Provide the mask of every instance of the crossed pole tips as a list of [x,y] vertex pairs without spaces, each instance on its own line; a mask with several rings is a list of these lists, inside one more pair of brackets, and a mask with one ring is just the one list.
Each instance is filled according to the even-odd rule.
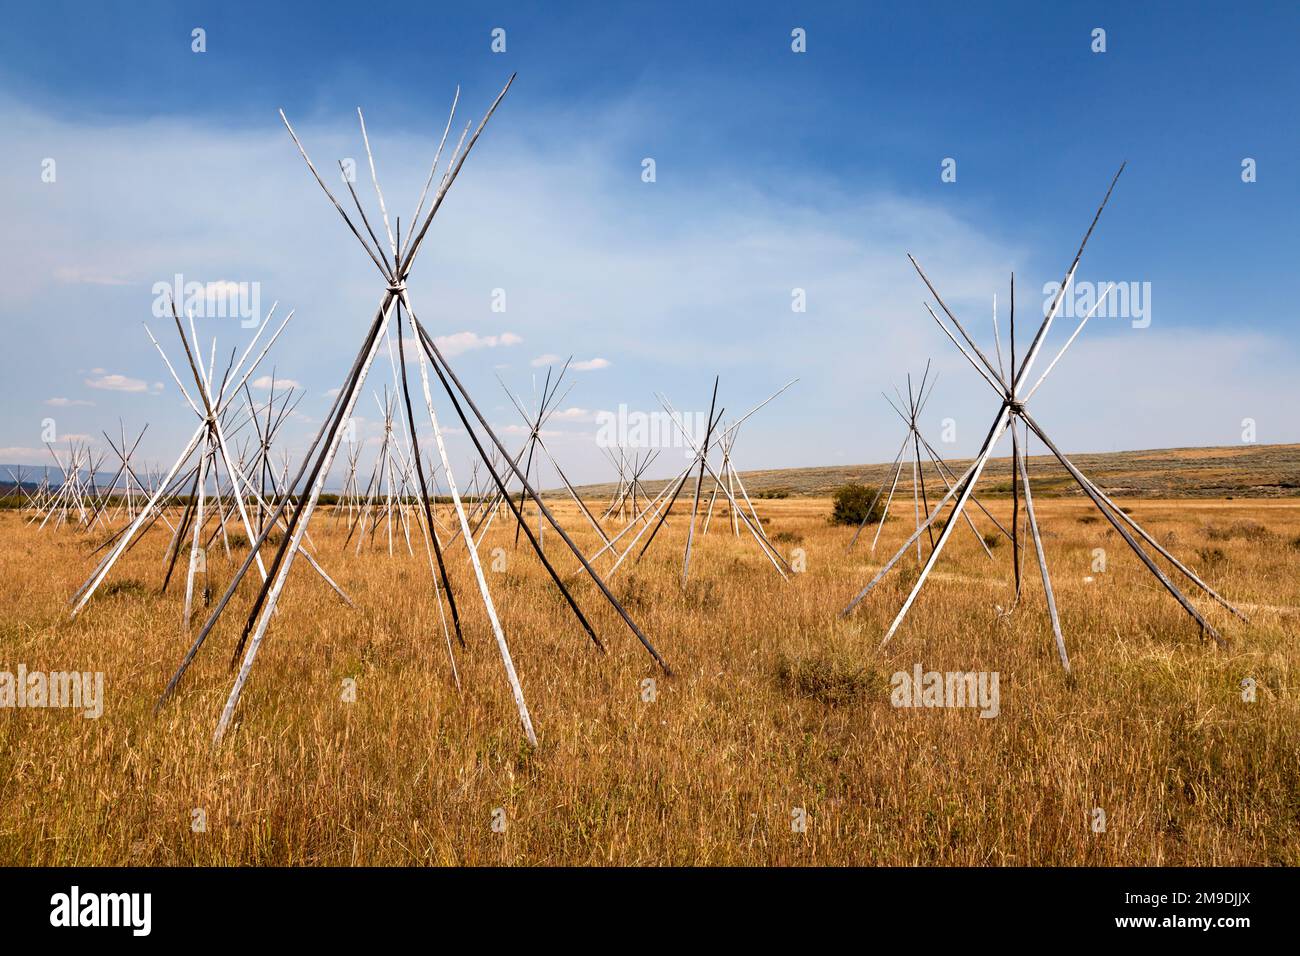
[[635,452],[629,459],[626,448],[619,445],[617,459],[609,448],[601,448],[606,457],[618,473],[618,481],[609,505],[600,517],[604,520],[616,515],[619,521],[626,524],[630,513],[633,521],[640,520],[643,514],[638,507],[639,501],[649,501],[654,497],[645,490],[643,475],[660,453],[659,449]]
[[[385,524],[388,556],[393,557],[393,535],[395,514],[409,554],[414,555],[410,532],[410,524],[407,506],[412,465],[407,454],[394,429],[394,419],[397,396],[389,393],[386,385],[382,401],[378,393],[373,394],[383,425],[383,433],[370,479],[367,483],[363,506],[357,520],[350,525],[344,548],[357,533],[356,553],[360,553],[367,540],[372,544],[381,524]],[[350,469],[356,465],[350,458]],[[350,478],[354,480],[355,476],[350,471]]]
[[36,495],[29,495],[23,487],[22,468],[16,475],[11,468],[9,473],[14,482],[5,497],[21,495],[26,498],[26,507],[35,512],[27,523],[31,524],[39,519],[41,530],[53,519],[56,528],[71,521],[81,531],[89,532],[101,525],[109,525],[124,509],[130,519],[134,517],[137,495],[143,493],[143,488],[129,462],[148,426],[146,426],[128,448],[124,423],[119,420],[121,446],[105,432],[101,432],[120,462],[113,476],[101,490],[97,478],[107,453],[101,453],[96,457],[88,442],[69,440],[66,464],[50,442],[46,447],[63,477],[56,493],[49,489],[48,478],[38,487]]
[[[263,508],[267,506],[251,479],[231,452],[231,438],[257,414],[237,423],[230,421],[235,399],[291,319],[290,311],[251,363],[249,359],[275,313],[274,304],[238,361],[234,349],[219,379],[215,338],[205,361],[192,315],[188,315],[188,335],[173,302],[170,310],[193,380],[188,389],[151,331],[146,330],[186,403],[200,420],[193,434],[165,477],[126,525],[95,550],[108,549],[90,576],[71,598],[71,617],[77,618],[123,555],[132,549],[160,518],[173,529],[162,590],[167,590],[187,532],[191,536],[182,621],[182,631],[189,632],[197,575],[207,571],[206,550],[219,533],[228,552],[226,525],[236,514],[250,543],[258,538],[248,511],[249,500]],[[190,489],[179,526],[171,526],[164,509],[185,487]],[[312,567],[347,602],[348,598],[308,554]],[[249,551],[249,562],[256,560],[260,574],[267,573],[256,545]],[[202,536],[206,525],[215,518],[216,529],[208,539]],[[228,505],[220,487],[223,470],[229,499]],[[129,468],[129,452],[123,453],[124,468]]]
[[[911,454],[911,465],[914,521],[917,531],[922,530],[922,515],[930,516],[929,497],[925,482],[925,470],[928,464],[944,489],[949,491],[957,476],[920,431],[919,420],[934,391],[938,376],[930,378],[931,361],[927,362],[918,387],[914,390],[910,373],[907,379],[907,397],[895,388],[898,404],[882,391],[882,396],[906,426],[907,431],[889,468],[894,470],[888,493],[878,519],[870,550],[874,552],[895,494],[899,480]],[[873,497],[861,522],[846,547],[846,552],[852,549],[864,529],[870,522],[886,486],[882,482]],[[964,521],[990,560],[994,556],[969,515],[963,513]],[[1009,531],[973,496],[973,502],[1004,535],[1012,537]],[[917,535],[916,542],[918,561],[922,556],[922,538]],[[935,546],[934,528],[927,528],[931,550]]]
[[[146,423],[134,440],[128,447],[124,423],[119,419],[120,447],[107,432],[101,431],[119,461],[117,469],[107,488],[107,493],[101,500],[91,521],[91,528],[102,518],[109,522],[124,509],[128,519],[133,520],[135,516],[137,495],[147,501],[150,494],[130,463],[148,427]],[[121,481],[122,489],[115,507],[109,507]]]
[[[402,404],[413,453],[419,497],[435,559],[431,562],[435,602],[445,597],[458,641],[462,643],[461,624],[447,572],[443,546],[438,536],[416,430],[402,329],[404,318],[414,333],[421,391],[468,554],[525,735],[532,746],[537,740],[522,688],[480,562],[434,408],[429,368],[448,399],[487,473],[593,644],[602,651],[604,646],[526,523],[487,447],[491,446],[621,619],[665,672],[669,666],[570,538],[509,454],[416,314],[406,285],[412,264],[445,197],[482,132],[514,81],[512,75],[473,131],[467,123],[434,190],[430,193],[455,116],[458,88],[427,179],[405,237],[398,217],[392,229],[360,108],[357,113],[383,226],[383,238],[377,235],[343,166],[343,179],[360,223],[359,228],[317,171],[282,110],[280,116],[311,173],[383,279],[385,289],[355,358],[290,487],[307,489],[300,505],[287,516],[287,529],[274,553],[244,624],[232,663],[243,656],[213,737],[219,743],[229,727],[285,585],[295,554],[313,513],[367,375],[395,317]],[[160,705],[169,697],[229,603],[267,537],[265,528],[204,625],[160,699]],[[277,521],[287,509],[282,500],[273,516]]]
[[52,444],[45,445],[62,476],[57,492],[50,490],[47,475],[33,504],[37,512],[32,521],[44,515],[39,526],[41,530],[53,519],[55,528],[71,521],[81,530],[88,531],[94,526],[98,513],[96,504],[100,497],[95,478],[105,456],[103,452],[95,457],[88,442],[68,439],[68,456],[66,462],[60,459]]
[[[561,393],[560,388],[572,360],[570,356],[552,383],[552,368],[548,370],[536,412],[530,414],[519,397],[501,382],[502,387],[529,429],[528,438],[515,459],[516,465],[527,451],[527,460],[524,470],[526,476],[530,474],[535,451],[540,450],[545,459],[549,462],[582,515],[601,540],[608,544],[610,540],[596,518],[582,499],[550,450],[542,436],[542,430],[547,421],[554,415],[571,390],[571,386]],[[542,529],[539,511],[539,543]],[[516,527],[516,544],[520,526]],[[524,495],[521,490],[521,504]],[[537,467],[540,473],[540,460]]]
[[[769,561],[784,580],[792,569],[767,536],[738,475],[730,466],[729,453],[736,432],[742,423],[798,381],[790,381],[727,427],[719,427],[724,409],[717,409],[718,381],[716,377],[703,440],[699,442],[664,395],[655,395],[670,417],[692,457],[686,467],[664,485],[639,513],[634,510],[632,520],[613,538],[606,537],[605,544],[591,556],[592,561],[607,551],[619,554],[607,573],[612,576],[648,531],[649,536],[636,554],[636,562],[645,554],[668,519],[684,487],[694,477],[691,516],[683,558],[682,586],[688,582],[692,545],[700,512],[700,498],[706,473],[713,481],[713,494],[720,492],[726,496],[734,516],[739,516]],[[626,482],[626,464],[620,464],[620,490],[606,515],[636,491],[640,470],[634,470],[629,492]],[[722,476],[709,464],[708,457],[713,448],[725,449],[727,467]],[[617,543],[637,526],[641,527],[619,553]],[[748,508],[747,514],[734,492],[737,487]],[[648,464],[647,460],[639,464],[641,471]]]
[[[1032,432],[1048,449],[1145,566],[1198,624],[1203,635],[1207,633],[1223,648],[1225,640],[1138,542],[1139,538],[1212,599],[1244,621],[1246,617],[1170,553],[1064,455],[1028,411],[1027,404],[1109,292],[1102,294],[1033,385],[1026,388],[1028,378],[1073,278],[1085,247],[1124,168],[1120,165],[1022,361],[1016,362],[1014,274],[1011,281],[1008,364],[1004,366],[996,314],[994,318],[996,364],[981,350],[937,292],[915,258],[908,257],[930,294],[961,337],[961,341],[927,303],[925,308],[955,346],[1000,398],[1000,407],[974,461],[948,489],[916,531],[843,610],[842,617],[851,614],[919,538],[930,529],[949,500],[956,500],[909,594],[881,641],[882,648],[892,639],[915,600],[965,508],[997,442],[1008,429],[1012,435],[1013,518],[1011,531],[1016,593],[1020,591],[1018,530],[1020,495],[1023,490],[1027,525],[1032,537],[1059,659],[1067,674],[1070,667],[1033,503],[1026,458],[1027,443]],[[1024,448],[1018,432],[1024,428]]]

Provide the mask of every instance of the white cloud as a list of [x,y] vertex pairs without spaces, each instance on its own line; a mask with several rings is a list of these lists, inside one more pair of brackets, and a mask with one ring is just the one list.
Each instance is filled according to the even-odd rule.
[[[145,381],[118,374],[109,374],[105,373],[86,379],[84,384],[91,388],[102,390],[136,393],[148,392],[149,386]],[[103,370],[95,370],[99,373]]]
[[117,275],[100,273],[64,266],[54,269],[54,278],[62,283],[107,286],[127,286],[132,284],[132,281]]
[[[44,448],[31,448],[19,446],[0,447],[0,458],[7,463],[11,462],[17,464],[50,464],[49,451]],[[24,480],[37,480],[28,475],[24,475]],[[3,480],[12,480],[6,471]]]
[[[1087,339],[1089,327],[1047,378],[1029,404],[1031,414],[1063,451],[1102,451],[1240,444],[1243,418],[1256,419],[1259,443],[1292,441],[1291,416],[1280,410],[1294,406],[1297,399],[1294,375],[1296,352],[1265,333],[1158,327],[1158,318],[1149,329],[1133,329],[1125,325],[1099,328],[1093,338]],[[1053,330],[1053,346],[1045,348],[1035,367],[1034,382],[1063,343]],[[983,413],[991,422],[997,399],[981,381],[990,402]]]
[[[568,368],[575,371],[586,371],[606,368],[611,364],[607,359],[597,357],[587,360],[570,361]],[[530,365],[535,368],[562,365],[563,361],[562,357],[553,353],[546,353],[531,360]]]
[[577,407],[571,407],[564,409],[555,411],[550,417],[550,421],[558,421],[585,422],[594,421],[596,415],[590,410]]
[[[295,389],[303,387],[298,381],[290,378],[273,377],[269,375],[264,375],[255,379],[250,383],[252,387],[260,389],[269,389],[274,385],[278,391],[288,389]],[[337,388],[333,392],[337,395]]]
[[63,407],[86,406],[93,407],[95,403],[87,400],[71,399],[64,397],[55,397],[45,400],[45,404],[54,407]]
[[[494,427],[494,431],[498,434],[512,437],[529,436],[532,432],[531,426],[522,424],[509,424]],[[542,428],[537,434],[544,439],[561,437],[567,433]]]
[[520,344],[524,339],[511,332],[504,332],[498,335],[483,335],[470,331],[463,331],[454,334],[434,337],[434,341],[442,353],[450,357],[474,350],[486,348],[506,347]]
[[[428,329],[466,329],[436,339],[447,356],[479,352],[456,369],[479,400],[494,388],[489,362],[526,339],[540,354],[529,363],[538,369],[577,349],[589,357],[573,369],[616,367],[616,375],[581,377],[572,400],[588,407],[657,409],[651,394],[661,389],[683,410],[705,411],[714,373],[730,419],[797,375],[800,383],[744,426],[744,463],[756,467],[888,459],[894,451],[894,416],[878,395],[933,358],[941,377],[932,407],[959,419],[957,456],[970,452],[982,433],[989,391],[920,308],[925,291],[904,255],[913,250],[945,299],[989,352],[988,304],[1014,266],[1031,313],[1043,281],[1058,279],[1093,209],[1079,208],[1077,228],[1033,217],[1025,233],[1043,244],[1032,251],[989,224],[1018,214],[905,194],[879,182],[837,181],[810,169],[765,171],[761,165],[697,170],[645,203],[643,190],[628,190],[624,148],[646,129],[642,103],[630,100],[592,118],[579,139],[551,137],[554,114],[504,111],[489,128],[432,229],[407,285]],[[149,316],[149,279],[203,272],[261,281],[264,297],[300,311],[270,356],[292,355],[294,376],[332,399],[382,291],[371,265],[322,196],[278,122],[228,129],[175,118],[79,123],[0,98],[0,119],[9,142],[69,158],[80,172],[54,191],[0,180],[0,199],[13,233],[31,237],[12,251],[0,319],[15,327],[40,303],[52,302],[66,321],[32,330],[28,361],[12,350],[4,378],[30,405],[11,404],[0,419],[0,440],[20,444],[33,404],[91,364],[129,368],[149,345],[135,321]],[[1236,441],[1241,417],[1256,417],[1261,441],[1295,441],[1299,424],[1272,411],[1300,404],[1297,347],[1278,331],[1241,337],[1223,330],[1247,328],[1246,316],[1170,309],[1145,330],[1088,329],[1034,400],[1035,416],[1066,450]],[[417,197],[430,161],[427,131],[396,131],[378,144],[390,205]],[[354,116],[341,109],[322,123],[295,124],[316,165],[359,148]],[[170,419],[153,421],[145,444],[164,455],[194,427],[183,401],[174,404]],[[604,476],[609,466],[594,447],[562,465],[575,481]],[[186,160],[139,163],[141,141],[186,142]],[[219,334],[224,352],[253,334],[229,320],[209,319],[200,334]],[[491,312],[488,289],[509,287],[511,332],[486,333],[504,318]],[[1174,277],[1178,299],[1192,303],[1217,279],[1211,275]],[[99,369],[91,372],[97,388],[139,393],[144,383]],[[1107,251],[1108,221],[1103,220],[1084,261]],[[807,292],[807,313],[790,309],[795,288]],[[462,473],[469,443],[460,442],[452,466]],[[181,205],[139,202],[156,195],[174,196]],[[275,210],[267,230],[247,229]],[[124,276],[142,276],[136,295]]]

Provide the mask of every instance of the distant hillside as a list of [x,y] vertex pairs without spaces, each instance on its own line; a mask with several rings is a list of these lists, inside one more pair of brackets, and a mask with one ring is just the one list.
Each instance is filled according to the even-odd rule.
[[[43,479],[47,477],[52,488],[57,488],[62,484],[63,472],[53,465],[25,465],[0,463],[0,488],[11,488],[15,486],[14,478],[21,475],[23,487],[33,490],[38,487]],[[102,471],[95,474],[95,480],[99,487],[105,487],[115,478],[114,471]],[[84,481],[89,478],[89,472],[80,469],[79,473]]]
[[[1300,444],[1168,449],[1101,453],[1067,454],[1071,461],[1109,494],[1138,498],[1208,498],[1241,497],[1271,498],[1300,496]],[[825,496],[844,483],[859,482],[874,485],[891,480],[892,465],[880,463],[742,472],[741,476],[751,497],[759,495]],[[1050,497],[1083,494],[1055,457],[1034,454],[1028,461],[1035,494]],[[980,497],[997,497],[1011,494],[1010,458],[990,459],[980,483]],[[580,487],[583,497],[608,498],[615,492],[615,482]],[[958,476],[971,464],[970,459],[951,459],[946,462]],[[911,468],[905,467],[898,487],[911,490]],[[654,494],[665,482],[646,482],[645,487]],[[933,470],[927,469],[925,476],[927,491],[931,491]]]
[[[1300,444],[1258,445],[1071,454],[1070,459],[1111,495],[1140,498],[1263,498],[1300,497]],[[859,482],[874,485],[890,480],[892,468],[889,462],[750,471],[740,473],[750,496],[827,496],[844,483]],[[1035,454],[1028,461],[1036,495],[1049,497],[1082,495],[1071,478],[1053,457]],[[993,498],[1010,494],[1009,457],[991,459],[981,479],[980,496]],[[580,486],[582,496],[599,500],[613,495],[614,482]],[[23,465],[24,486],[34,492],[43,471]],[[14,494],[12,477],[0,463],[0,498]],[[970,459],[948,459],[947,463],[958,476],[970,465]],[[910,495],[911,469],[905,466],[898,485]],[[658,491],[664,483],[662,479],[643,483],[652,494]],[[568,497],[563,488],[546,491],[547,498]],[[100,488],[106,487],[113,474],[96,475]],[[925,473],[927,493],[932,490],[932,468]],[[51,468],[50,485],[57,487],[60,475]]]

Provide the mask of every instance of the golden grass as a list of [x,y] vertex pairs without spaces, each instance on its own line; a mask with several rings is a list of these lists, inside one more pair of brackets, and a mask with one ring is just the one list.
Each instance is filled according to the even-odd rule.
[[[484,548],[504,547],[508,569],[488,573],[541,741],[535,753],[526,748],[463,549],[450,558],[469,648],[457,655],[464,692],[453,687],[424,557],[341,550],[342,526],[323,514],[312,527],[321,560],[358,604],[349,612],[300,561],[224,745],[214,750],[209,739],[230,685],[229,660],[241,617],[231,612],[157,718],[151,708],[189,642],[180,632],[180,586],[160,597],[162,534],[153,531],[75,622],[64,603],[91,568],[86,535],[34,531],[18,514],[0,514],[0,669],[104,671],[107,709],[98,721],[57,710],[0,710],[0,864],[1300,864],[1300,717],[1296,689],[1300,504],[1287,501],[1132,501],[1134,516],[1252,616],[1249,626],[1198,599],[1231,646],[1217,651],[1083,502],[1045,499],[1038,504],[1075,676],[1068,682],[1057,663],[1031,550],[1026,552],[1026,598],[1015,615],[999,620],[994,607],[1009,602],[1010,545],[1001,542],[991,563],[960,527],[906,624],[885,651],[876,646],[914,575],[914,557],[846,622],[836,614],[905,536],[909,518],[889,521],[875,557],[862,545],[845,557],[850,529],[828,526],[824,498],[759,502],[784,551],[804,548],[808,570],[784,585],[748,539],[736,540],[719,520],[695,546],[689,587],[679,586],[685,519],[675,518],[642,563],[621,568],[612,586],[677,672],[664,677],[586,580],[574,590],[610,651],[597,654],[535,559],[500,518]],[[1002,715],[983,720],[972,710],[900,710],[889,705],[889,676],[920,661],[926,669],[999,671]],[[589,552],[594,538],[572,506],[556,508]],[[219,595],[233,565],[217,551],[210,559],[214,595]],[[549,533],[547,550],[567,574],[577,565]],[[1087,583],[1094,548],[1106,548],[1109,570]],[[1242,678],[1257,679],[1258,701],[1242,702]],[[792,809],[806,809],[807,832],[792,831]],[[1104,834],[1089,826],[1094,806],[1107,813]],[[340,699],[347,677],[357,680],[356,703]],[[191,831],[194,809],[206,812],[207,832]],[[643,679],[657,680],[654,702],[643,701]],[[492,830],[495,809],[505,810],[506,831]],[[1008,502],[989,505],[1005,521]]]

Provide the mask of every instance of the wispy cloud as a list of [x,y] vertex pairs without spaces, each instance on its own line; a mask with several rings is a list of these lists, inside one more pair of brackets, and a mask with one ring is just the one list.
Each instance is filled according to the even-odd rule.
[[558,422],[564,421],[573,422],[589,422],[595,420],[595,413],[587,409],[576,407],[571,407],[561,410],[557,410],[550,416],[550,420]]
[[143,393],[149,391],[149,384],[142,380],[119,374],[102,373],[86,379],[84,384],[92,389],[133,393]]
[[[507,424],[502,426],[496,426],[495,430],[498,434],[512,437],[527,436],[532,434],[531,426],[520,424]],[[563,437],[566,433],[543,428],[537,434],[544,439]]]
[[[630,99],[594,117],[577,141],[541,135],[556,118],[545,110],[496,119],[431,230],[429,248],[408,282],[427,327],[464,330],[436,338],[459,375],[480,401],[493,389],[492,363],[541,369],[578,350],[574,371],[613,369],[609,376],[581,375],[570,400],[578,407],[655,409],[653,392],[661,389],[683,408],[707,409],[713,374],[721,374],[719,404],[738,415],[796,375],[801,383],[744,427],[744,460],[755,467],[889,459],[894,450],[890,412],[878,395],[933,356],[941,376],[928,433],[949,415],[959,421],[957,455],[970,452],[983,434],[984,385],[924,313],[924,290],[904,255],[914,250],[949,304],[989,348],[991,299],[1013,267],[1028,291],[1060,278],[1096,197],[1089,197],[1068,229],[1032,222],[1033,251],[1012,238],[1007,223],[1022,207],[990,210],[875,180],[839,180],[812,167],[773,170],[755,162],[642,185],[625,160],[648,126],[641,101]],[[14,403],[0,420],[0,439],[20,446],[41,394],[71,389],[87,374],[89,387],[130,395],[149,390],[142,380],[86,366],[132,367],[149,343],[132,321],[149,316],[149,283],[115,289],[128,275],[167,278],[179,271],[260,279],[265,297],[299,309],[269,361],[329,400],[354,354],[379,292],[367,262],[304,170],[279,123],[231,129],[183,118],[78,123],[0,98],[0,120],[20,144],[69,158],[79,175],[43,192],[0,178],[0,207],[13,211],[11,231],[32,238],[14,250],[0,318],[16,328],[43,302],[54,301],[66,321],[33,328],[32,352],[55,359],[12,363],[5,376],[28,404]],[[1067,450],[1230,441],[1244,416],[1259,418],[1261,440],[1295,441],[1297,424],[1273,411],[1300,402],[1294,368],[1300,357],[1291,338],[1262,325],[1249,341],[1240,339],[1240,315],[1158,313],[1150,329],[1089,328],[1036,399],[1038,417]],[[386,195],[418,197],[429,161],[427,136],[396,132],[383,143]],[[324,123],[305,120],[297,129],[314,156],[356,155],[355,116],[342,109]],[[183,401],[151,426],[147,442],[163,455],[194,426]],[[183,161],[141,165],[138,144],[148,137],[192,144]],[[578,481],[608,472],[602,455],[575,442],[565,472]],[[252,337],[230,320],[207,319],[200,336],[219,335],[223,351]],[[490,289],[509,286],[510,318],[490,312]],[[280,222],[274,235],[247,228],[270,207]],[[1135,382],[1160,417],[1133,414]],[[1087,254],[1108,253],[1106,219]],[[449,441],[458,476],[471,449]],[[1234,340],[1249,350],[1228,365],[1221,358]],[[136,201],[159,193],[177,197],[180,206]],[[367,390],[387,376],[387,358],[376,363]],[[806,313],[791,308],[795,290],[805,293]],[[85,264],[52,280],[65,261]],[[1189,396],[1187,381],[1213,382]],[[1204,281],[1181,280],[1190,297]]]
[[[569,362],[569,369],[576,371],[587,371],[607,368],[611,364],[606,358],[595,357],[590,359],[573,361]],[[553,353],[545,353],[531,360],[530,365],[535,368],[560,365],[564,362],[562,357]]]
[[[34,464],[50,464],[49,451],[44,448],[34,448],[19,446],[0,447],[0,459],[10,462],[27,465]],[[4,476],[6,480],[10,480],[7,471]],[[29,476],[23,476],[31,480]]]
[[469,351],[487,348],[507,347],[522,344],[523,338],[511,332],[505,332],[495,335],[483,335],[470,331],[464,331],[434,338],[440,351],[449,356],[459,355]]
[[89,400],[73,399],[62,397],[53,397],[45,400],[45,404],[54,407],[73,407],[82,406],[93,407],[95,403]]
[[96,271],[64,266],[54,269],[54,276],[57,281],[68,284],[78,284],[104,286],[128,286],[133,284],[131,280],[118,275],[101,273]]
[[[278,390],[302,388],[301,384],[295,379],[280,377],[273,377],[269,375],[264,375],[255,379],[250,383],[252,387],[262,389],[269,389],[274,385]],[[333,389],[334,394],[337,394],[337,389]]]

